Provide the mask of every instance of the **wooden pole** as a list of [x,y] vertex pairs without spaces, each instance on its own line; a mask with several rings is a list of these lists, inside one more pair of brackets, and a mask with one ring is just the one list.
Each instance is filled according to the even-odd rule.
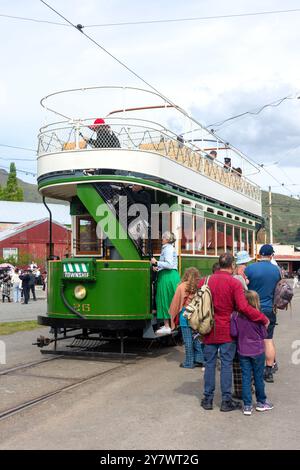
[[273,242],[273,227],[272,210],[272,197],[271,186],[269,186],[269,221],[270,239],[270,243],[272,246]]

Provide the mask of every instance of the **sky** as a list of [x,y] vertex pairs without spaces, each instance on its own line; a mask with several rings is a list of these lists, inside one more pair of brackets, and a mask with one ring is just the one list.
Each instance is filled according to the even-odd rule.
[[[276,180],[264,171],[252,178],[265,189],[271,184],[273,191],[295,196],[300,194],[300,101],[300,66],[298,48],[300,43],[299,12],[167,23],[101,27],[86,27],[85,31],[108,50],[174,102],[188,111],[204,125],[215,129],[219,135],[259,164],[263,164]],[[0,105],[1,113],[0,144],[36,149],[38,130],[44,123],[45,116],[39,102],[42,97],[58,90],[84,86],[117,85],[146,87],[138,79],[71,27],[17,20],[0,16],[1,33],[0,50],[1,63],[0,86]],[[138,0],[123,1],[119,0],[49,0],[50,5],[76,24],[86,25],[146,20],[216,16],[300,8],[298,0],[217,0],[213,2],[206,0]],[[38,0],[0,0],[0,14],[62,22],[63,21]],[[8,167],[10,161],[15,161],[19,169],[36,172],[35,151],[18,150],[0,146],[0,167]],[[257,112],[266,104],[275,102],[283,97],[290,97],[277,106],[267,107],[255,115],[248,115],[217,125],[230,117],[249,111]],[[35,183],[35,176],[19,173],[20,178]]]

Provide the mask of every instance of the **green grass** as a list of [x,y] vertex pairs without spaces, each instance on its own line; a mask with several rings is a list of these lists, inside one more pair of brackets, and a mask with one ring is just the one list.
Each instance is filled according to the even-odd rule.
[[37,321],[19,321],[17,322],[8,322],[0,323],[0,336],[12,334],[21,331],[27,331],[32,330],[38,328],[40,328],[40,325],[38,325]]

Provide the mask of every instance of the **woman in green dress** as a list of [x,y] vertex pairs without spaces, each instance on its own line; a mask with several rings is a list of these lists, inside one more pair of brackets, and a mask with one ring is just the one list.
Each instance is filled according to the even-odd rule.
[[153,269],[158,272],[157,289],[156,297],[157,317],[158,322],[163,321],[164,325],[156,331],[156,335],[162,335],[171,334],[169,308],[177,287],[180,281],[180,277],[178,271],[178,264],[177,255],[174,244],[176,240],[175,235],[171,232],[167,231],[162,234],[162,249],[159,261],[154,258],[151,259],[151,264],[153,265]]

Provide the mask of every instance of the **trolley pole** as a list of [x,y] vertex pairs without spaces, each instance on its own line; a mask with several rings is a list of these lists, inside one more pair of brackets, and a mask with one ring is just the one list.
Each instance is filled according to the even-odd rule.
[[273,227],[272,210],[272,197],[271,186],[269,186],[269,221],[270,239],[270,243],[272,246],[273,242]]

